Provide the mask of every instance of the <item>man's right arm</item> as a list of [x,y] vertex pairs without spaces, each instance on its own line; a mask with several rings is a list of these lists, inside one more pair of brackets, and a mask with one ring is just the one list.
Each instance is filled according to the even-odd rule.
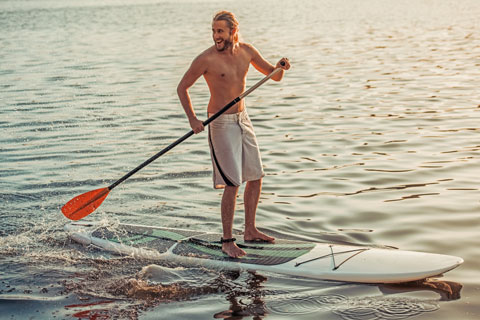
[[188,118],[191,127],[194,133],[198,133],[204,130],[203,122],[197,119],[188,91],[188,90],[196,81],[197,79],[205,73],[206,69],[206,65],[202,60],[201,55],[194,60],[189,68],[184,75],[177,87],[177,93],[183,108]]

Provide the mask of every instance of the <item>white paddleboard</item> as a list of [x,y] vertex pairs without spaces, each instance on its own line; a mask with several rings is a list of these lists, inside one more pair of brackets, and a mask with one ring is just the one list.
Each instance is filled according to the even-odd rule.
[[221,251],[220,234],[177,229],[123,224],[118,225],[114,229],[93,223],[74,222],[66,225],[65,229],[73,240],[86,245],[93,245],[102,249],[123,255],[132,255],[138,258],[167,261],[189,266],[201,266],[209,268],[237,270],[265,271],[324,280],[365,283],[398,283],[419,280],[440,275],[455,268],[463,263],[463,259],[455,256],[390,249],[308,242],[277,239],[274,244],[245,242],[238,236],[237,244],[248,253],[245,257],[234,259],[227,256]]

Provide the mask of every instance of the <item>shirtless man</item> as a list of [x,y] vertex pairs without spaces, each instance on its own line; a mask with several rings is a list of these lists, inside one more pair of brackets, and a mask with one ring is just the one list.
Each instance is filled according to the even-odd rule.
[[[209,141],[214,171],[214,188],[224,188],[221,206],[221,212],[223,231],[222,250],[231,257],[236,258],[246,255],[245,251],[240,248],[235,244],[232,231],[236,199],[239,187],[243,182],[247,181],[244,193],[245,215],[245,222],[244,241],[262,241],[273,242],[274,238],[259,231],[255,226],[256,211],[259,201],[264,173],[262,167],[258,145],[250,120],[246,112],[244,100],[243,99],[210,124],[209,131]],[[251,63],[258,71],[266,75],[272,72],[276,68],[283,69],[271,78],[276,81],[283,79],[284,71],[291,68],[287,58],[283,58],[274,66],[264,59],[261,55],[252,45],[239,42],[239,34],[238,23],[233,14],[225,10],[216,14],[212,23],[212,29],[214,45],[209,48],[196,57],[178,85],[177,92],[192,129],[196,134],[204,130],[203,122],[197,118],[187,90],[202,76],[206,79],[211,94],[207,110],[210,116],[219,111],[228,103],[245,91],[247,72]]]

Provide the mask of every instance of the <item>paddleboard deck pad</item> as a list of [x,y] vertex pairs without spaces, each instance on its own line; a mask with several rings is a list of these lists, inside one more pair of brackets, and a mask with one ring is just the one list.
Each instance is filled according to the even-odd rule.
[[237,236],[237,245],[247,252],[247,256],[235,259],[229,257],[221,251],[221,234],[178,229],[122,224],[113,227],[92,223],[74,222],[66,225],[65,229],[73,240],[85,245],[93,245],[102,249],[119,254],[157,261],[168,261],[190,266],[200,266],[220,269],[262,271],[326,280],[367,283],[396,283],[413,281],[440,275],[455,268],[464,262],[462,258],[452,256],[400,250],[354,246],[276,239],[275,243],[253,242],[244,242],[241,235]]

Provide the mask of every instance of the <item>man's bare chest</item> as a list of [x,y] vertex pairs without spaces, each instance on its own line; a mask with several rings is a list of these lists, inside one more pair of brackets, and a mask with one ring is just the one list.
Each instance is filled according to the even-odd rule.
[[248,65],[235,65],[219,64],[214,66],[207,71],[208,76],[213,80],[232,81],[239,81],[245,78],[248,71]]

